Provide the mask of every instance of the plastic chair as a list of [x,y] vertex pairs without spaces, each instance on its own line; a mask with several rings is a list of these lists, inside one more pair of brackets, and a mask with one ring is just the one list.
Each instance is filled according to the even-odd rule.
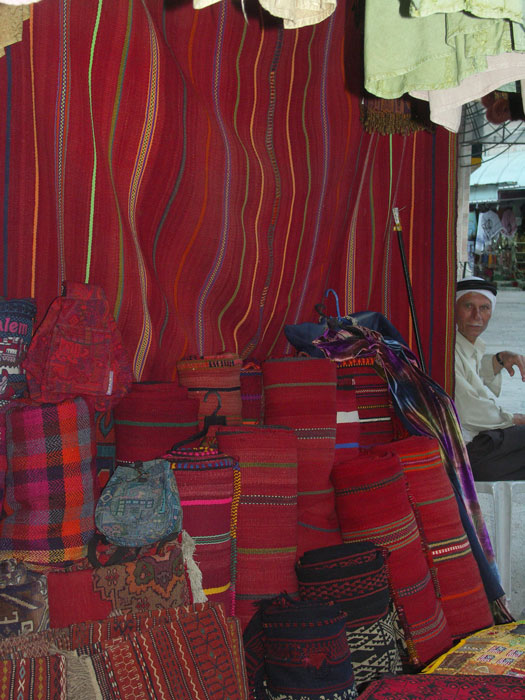
[[475,486],[478,493],[487,494],[493,497],[494,517],[494,539],[493,546],[502,586],[505,592],[507,602],[511,600],[512,592],[511,541],[512,534],[513,496],[520,493],[525,495],[525,481],[509,481],[481,482],[476,481]]

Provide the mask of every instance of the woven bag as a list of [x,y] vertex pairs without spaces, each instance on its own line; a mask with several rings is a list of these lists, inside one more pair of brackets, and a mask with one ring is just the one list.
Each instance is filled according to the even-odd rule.
[[208,599],[223,603],[228,614],[234,614],[235,607],[236,559],[236,540],[238,509],[240,492],[240,474],[238,460],[211,447],[190,448],[182,447],[163,456],[171,462],[177,483],[183,512],[184,529],[193,539],[195,543],[194,557],[202,572],[202,586]]
[[22,365],[26,372],[30,395],[33,400],[40,402],[56,402],[82,395],[98,410],[106,410],[116,404],[129,390],[132,380],[131,363],[123,346],[121,336],[102,288],[87,284],[63,282],[63,295],[53,301],[35,334]]
[[173,538],[182,530],[182,511],[176,481],[169,462],[161,459],[145,462],[139,461],[127,464],[119,463],[104,489],[97,504],[95,512],[95,520],[97,528],[111,543],[124,547],[140,547]]
[[80,397],[55,404],[29,405],[22,403],[9,410],[6,416],[7,466],[5,487],[4,516],[0,523],[0,559],[15,558],[39,564],[63,564],[86,556],[88,543],[93,536],[95,503],[99,492],[95,468],[95,446],[92,414],[84,399]]

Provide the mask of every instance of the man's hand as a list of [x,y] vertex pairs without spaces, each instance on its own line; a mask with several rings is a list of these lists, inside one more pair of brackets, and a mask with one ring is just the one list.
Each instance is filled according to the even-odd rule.
[[514,414],[513,417],[513,421],[514,425],[524,425],[525,423],[525,415],[523,414]]
[[495,374],[499,373],[504,368],[508,371],[509,375],[513,376],[515,372],[514,368],[516,366],[521,375],[522,381],[525,381],[525,356],[515,353],[507,351],[500,351],[498,354],[504,365],[500,365],[497,360],[495,354],[493,358],[493,366]]

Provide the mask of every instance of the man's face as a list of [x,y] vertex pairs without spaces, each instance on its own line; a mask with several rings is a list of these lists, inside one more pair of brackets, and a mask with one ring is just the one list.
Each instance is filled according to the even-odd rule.
[[486,328],[491,317],[492,309],[492,302],[485,296],[476,292],[470,292],[460,297],[456,303],[455,310],[456,320],[458,331],[468,340],[473,343]]

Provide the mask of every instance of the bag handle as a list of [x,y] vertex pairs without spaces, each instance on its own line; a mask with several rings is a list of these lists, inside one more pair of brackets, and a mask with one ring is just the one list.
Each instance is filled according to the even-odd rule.
[[226,425],[226,416],[222,415],[218,415],[218,411],[221,409],[222,403],[221,397],[219,391],[216,389],[209,389],[204,396],[203,401],[206,402],[210,394],[214,393],[217,398],[217,406],[211,414],[204,417],[204,425],[202,430],[197,433],[174,444],[166,454],[168,454],[189,443],[202,438],[206,436],[211,425]]
[[127,562],[136,560],[141,547],[130,548],[132,547],[117,546],[115,550],[106,563],[102,563],[97,556],[97,545],[100,543],[109,544],[107,538],[101,533],[96,531],[88,543],[88,549],[87,554],[89,562],[93,568],[104,567],[108,567]]

